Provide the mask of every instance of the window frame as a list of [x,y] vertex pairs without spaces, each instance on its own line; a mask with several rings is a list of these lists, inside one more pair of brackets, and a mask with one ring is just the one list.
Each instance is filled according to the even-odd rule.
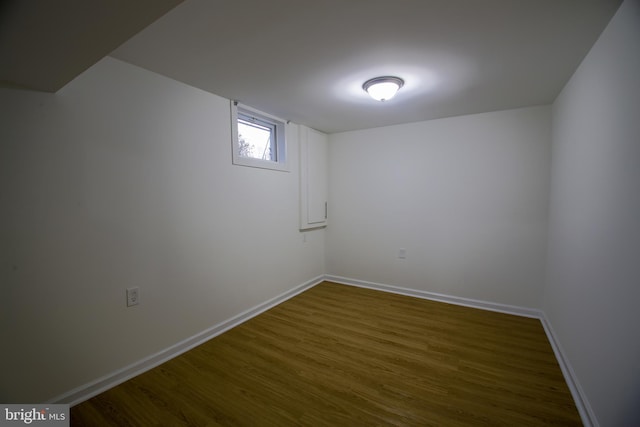
[[[231,117],[232,143],[232,163],[235,165],[274,170],[288,172],[287,133],[287,121],[239,103],[238,101],[230,101]],[[249,117],[273,127],[276,141],[273,145],[276,160],[268,160],[249,157],[240,155],[240,151],[238,125],[238,119],[242,116]]]

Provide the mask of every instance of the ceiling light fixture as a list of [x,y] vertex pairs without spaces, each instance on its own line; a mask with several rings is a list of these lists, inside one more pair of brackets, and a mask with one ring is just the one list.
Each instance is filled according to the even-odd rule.
[[386,76],[382,77],[376,77],[365,82],[362,87],[373,99],[384,102],[394,97],[398,90],[404,85],[404,81],[400,78],[391,76]]

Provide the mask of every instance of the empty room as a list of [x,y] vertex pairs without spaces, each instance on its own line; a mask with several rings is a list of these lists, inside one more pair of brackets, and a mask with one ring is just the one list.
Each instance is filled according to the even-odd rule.
[[640,179],[640,0],[398,0],[273,0],[9,0],[0,4],[0,425],[39,424],[36,415],[61,407],[62,425],[97,426],[129,425],[492,426],[580,425],[602,427],[640,425]]

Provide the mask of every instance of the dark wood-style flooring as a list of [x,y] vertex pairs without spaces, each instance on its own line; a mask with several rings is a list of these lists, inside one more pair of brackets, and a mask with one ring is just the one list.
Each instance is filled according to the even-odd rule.
[[571,426],[582,425],[570,393],[539,320],[492,312],[327,282],[318,285],[182,355],[72,408],[71,426],[461,426]]

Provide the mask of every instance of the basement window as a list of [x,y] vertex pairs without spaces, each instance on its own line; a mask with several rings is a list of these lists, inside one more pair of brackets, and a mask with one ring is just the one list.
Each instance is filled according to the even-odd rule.
[[236,101],[231,101],[232,144],[233,154],[233,164],[237,165],[269,169],[287,171],[286,134],[286,125],[285,121],[241,104]]

